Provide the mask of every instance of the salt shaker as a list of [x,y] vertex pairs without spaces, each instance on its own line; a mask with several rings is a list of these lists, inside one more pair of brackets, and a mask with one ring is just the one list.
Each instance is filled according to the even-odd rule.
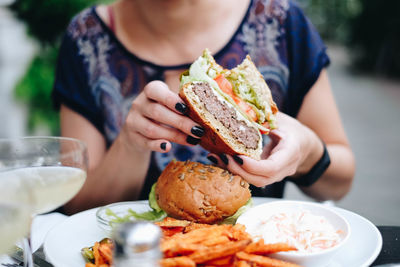
[[162,254],[160,250],[161,231],[158,226],[152,223],[143,221],[138,221],[134,222],[131,222],[120,225],[113,233],[113,239],[115,243],[114,258],[114,267],[132,267],[136,266],[145,267],[155,267],[160,266],[158,261],[162,258]]

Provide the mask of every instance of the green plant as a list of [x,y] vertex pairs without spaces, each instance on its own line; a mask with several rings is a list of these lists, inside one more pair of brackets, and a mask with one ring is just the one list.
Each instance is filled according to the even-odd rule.
[[349,35],[349,29],[350,31],[349,23],[353,17],[357,15],[360,11],[360,0],[328,0],[330,1],[322,0],[297,0],[304,9],[307,15],[318,30],[322,37],[326,40],[338,42],[342,42],[346,41]]
[[17,0],[9,7],[15,12],[16,16],[27,24],[28,32],[31,35],[43,44],[50,45],[57,45],[55,43],[65,30],[71,18],[82,9],[96,2],[93,0]]
[[306,13],[325,40],[337,42],[347,45],[350,49],[350,53],[352,57],[353,67],[360,70],[382,74],[394,77],[400,77],[400,53],[398,49],[400,46],[400,16],[397,14],[400,9],[400,1],[396,0],[388,0],[384,1],[374,0],[297,0],[304,9]]
[[55,135],[59,134],[59,114],[53,108],[51,98],[51,94],[53,86],[55,67],[54,69],[57,55],[57,49],[52,48],[48,48],[34,58],[25,75],[16,86],[15,91],[15,95],[17,99],[27,104],[29,108],[28,125],[28,131],[31,132],[41,126],[47,126],[52,134]]
[[72,17],[81,10],[90,5],[99,1],[89,0],[17,0],[10,7],[17,17],[26,23],[29,34],[41,44],[40,48],[38,53],[31,63],[25,74],[15,88],[15,94],[16,98],[26,104],[28,108],[28,131],[32,132],[39,128],[44,126],[48,128],[53,135],[59,135],[59,114],[53,107],[51,97],[53,86],[58,48],[61,37]]

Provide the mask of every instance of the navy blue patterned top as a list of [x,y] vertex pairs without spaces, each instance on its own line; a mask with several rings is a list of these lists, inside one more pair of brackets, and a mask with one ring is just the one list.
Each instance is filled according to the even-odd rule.
[[[109,147],[119,134],[133,100],[147,83],[153,80],[163,80],[165,70],[186,70],[191,63],[175,66],[161,66],[141,59],[139,55],[132,54],[121,44],[113,33],[104,23],[93,7],[83,11],[73,18],[65,34],[60,50],[53,94],[53,99],[56,105],[64,104],[90,121],[104,136]],[[240,26],[227,44],[214,55],[217,62],[227,68],[233,68],[249,54],[270,87],[274,99],[280,110],[292,116],[296,116],[305,96],[317,79],[322,69],[330,63],[326,53],[326,49],[318,33],[296,4],[287,0],[253,0]],[[206,157],[207,152],[199,146],[191,147],[173,144],[173,148],[167,153],[153,152],[150,166],[141,198],[147,198],[150,186],[155,182],[159,174],[171,159],[197,161],[210,164]],[[252,188],[252,194],[274,197],[283,197],[284,181],[262,188]]]

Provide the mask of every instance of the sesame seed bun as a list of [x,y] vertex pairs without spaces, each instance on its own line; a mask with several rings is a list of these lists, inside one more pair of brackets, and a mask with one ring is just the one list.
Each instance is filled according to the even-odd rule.
[[164,170],[158,180],[155,191],[157,203],[168,215],[175,218],[189,220],[209,224],[218,222],[232,215],[241,207],[247,203],[251,196],[249,189],[249,184],[238,175],[233,175],[228,171],[215,166],[187,161],[186,162],[172,161]]

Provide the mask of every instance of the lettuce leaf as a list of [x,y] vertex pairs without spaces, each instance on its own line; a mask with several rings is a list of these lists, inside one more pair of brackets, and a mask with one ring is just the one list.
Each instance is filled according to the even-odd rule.
[[153,210],[140,213],[133,211],[135,210],[129,209],[127,210],[127,214],[123,216],[119,216],[110,209],[108,209],[105,211],[108,216],[112,217],[109,222],[110,226],[113,227],[118,224],[138,220],[152,221],[151,222],[155,221],[159,221],[165,218],[167,215],[163,210],[159,211],[157,211]]
[[122,216],[118,215],[109,208],[104,212],[111,218],[109,222],[110,226],[114,227],[115,225],[127,222],[136,220],[155,221],[159,221],[163,219],[167,216],[166,212],[161,209],[158,204],[156,200],[155,191],[156,183],[154,183],[151,189],[149,196],[149,205],[152,210],[144,212],[139,213],[135,211],[130,208],[128,209],[126,214]]
[[154,183],[151,188],[151,190],[149,194],[149,206],[154,210],[158,212],[162,211],[162,210],[158,204],[156,200],[155,190],[156,186],[157,183]]
[[253,202],[251,197],[246,203],[245,205],[244,205],[236,211],[236,213],[229,217],[225,218],[222,222],[222,224],[235,224],[237,219],[246,211],[253,206]]

